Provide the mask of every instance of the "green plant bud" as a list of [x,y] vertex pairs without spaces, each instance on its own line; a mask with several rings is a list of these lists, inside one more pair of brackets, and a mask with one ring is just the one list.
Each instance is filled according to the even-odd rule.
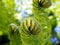
[[37,0],[38,4],[39,7],[48,8],[50,5],[51,7],[51,0]]
[[17,25],[13,23],[11,24],[10,25],[10,33],[12,34],[16,32],[17,33],[19,33],[19,29]]
[[10,45],[22,45],[22,43],[20,35],[19,28],[16,24],[12,23],[10,25],[9,36],[10,41]]
[[37,21],[30,18],[26,19],[22,22],[22,32],[24,32],[26,34],[32,35],[30,34],[34,35],[37,35],[40,31],[41,29],[39,28],[41,28],[39,24],[38,22],[37,24]]

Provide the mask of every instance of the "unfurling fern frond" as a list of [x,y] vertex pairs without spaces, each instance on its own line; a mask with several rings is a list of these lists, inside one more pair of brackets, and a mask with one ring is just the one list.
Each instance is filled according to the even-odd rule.
[[30,19],[25,19],[22,24],[22,32],[24,32],[26,34],[33,35],[37,35],[40,31],[41,29],[39,28],[41,28],[39,24],[40,23],[35,22],[37,21],[33,19],[28,18]]

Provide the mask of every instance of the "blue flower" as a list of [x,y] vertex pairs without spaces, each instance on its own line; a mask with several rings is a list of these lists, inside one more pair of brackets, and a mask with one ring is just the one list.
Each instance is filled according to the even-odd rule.
[[53,43],[57,41],[57,38],[56,37],[52,38],[54,37],[50,38],[51,43]]
[[56,26],[54,30],[55,30],[56,33],[60,33],[60,26]]

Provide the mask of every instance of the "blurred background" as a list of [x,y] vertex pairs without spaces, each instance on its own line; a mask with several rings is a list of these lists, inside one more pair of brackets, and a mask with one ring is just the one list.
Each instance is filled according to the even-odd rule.
[[[7,30],[8,33],[8,29],[7,28],[8,28],[8,24],[10,24],[11,22],[17,23],[17,25],[20,25],[22,22],[24,18],[28,18],[29,16],[35,16],[32,14],[32,0],[0,0],[0,45],[8,43],[11,41],[8,39],[8,36],[7,37],[6,30]],[[52,33],[51,33],[51,39],[50,40],[53,45],[59,45],[60,44],[60,0],[52,0],[51,2],[52,2],[52,5],[48,8],[48,13],[49,13],[48,18],[51,20],[51,24],[52,24]],[[12,20],[12,19],[14,19]],[[4,23],[6,23],[4,24]],[[14,21],[15,21],[15,22]],[[3,26],[2,26],[3,25]],[[7,27],[7,28],[6,28]]]

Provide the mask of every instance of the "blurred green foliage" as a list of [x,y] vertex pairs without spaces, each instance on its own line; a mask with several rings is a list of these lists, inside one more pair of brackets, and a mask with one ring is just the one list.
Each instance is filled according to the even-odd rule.
[[[16,33],[15,35],[12,34],[12,35],[10,35],[9,31],[10,31],[10,28],[9,28],[11,23],[16,23],[16,20],[15,20],[14,14],[17,12],[15,11],[15,3],[14,0],[0,0],[0,37],[1,35],[5,35],[3,33],[5,33],[8,36],[7,38],[9,38],[10,42],[11,45],[19,45],[20,44],[20,42],[18,42],[18,39],[20,39],[20,34],[17,35]],[[6,45],[10,45],[7,42]],[[12,37],[12,35],[14,36]],[[15,36],[17,36],[16,38]],[[5,45],[4,43],[3,45]],[[5,38],[2,38],[5,39]],[[9,36],[11,36],[9,37]],[[1,32],[2,31],[2,32]],[[19,37],[18,36],[19,36]],[[1,39],[1,38],[0,39]],[[13,39],[13,40],[12,40]],[[2,40],[1,40],[2,41]],[[17,41],[17,42],[16,42]],[[12,42],[12,43],[11,43]]]
[[[0,32],[1,30],[6,32],[6,31],[10,30],[7,28],[9,28],[9,24],[13,22],[14,22],[14,17],[13,16],[15,11],[14,10],[14,3],[10,4],[9,5],[10,1],[4,0],[8,2],[7,4],[1,0],[0,3],[0,11],[1,9],[0,14]],[[12,2],[14,2],[13,0]],[[12,6],[11,7],[11,5],[12,5]]]

